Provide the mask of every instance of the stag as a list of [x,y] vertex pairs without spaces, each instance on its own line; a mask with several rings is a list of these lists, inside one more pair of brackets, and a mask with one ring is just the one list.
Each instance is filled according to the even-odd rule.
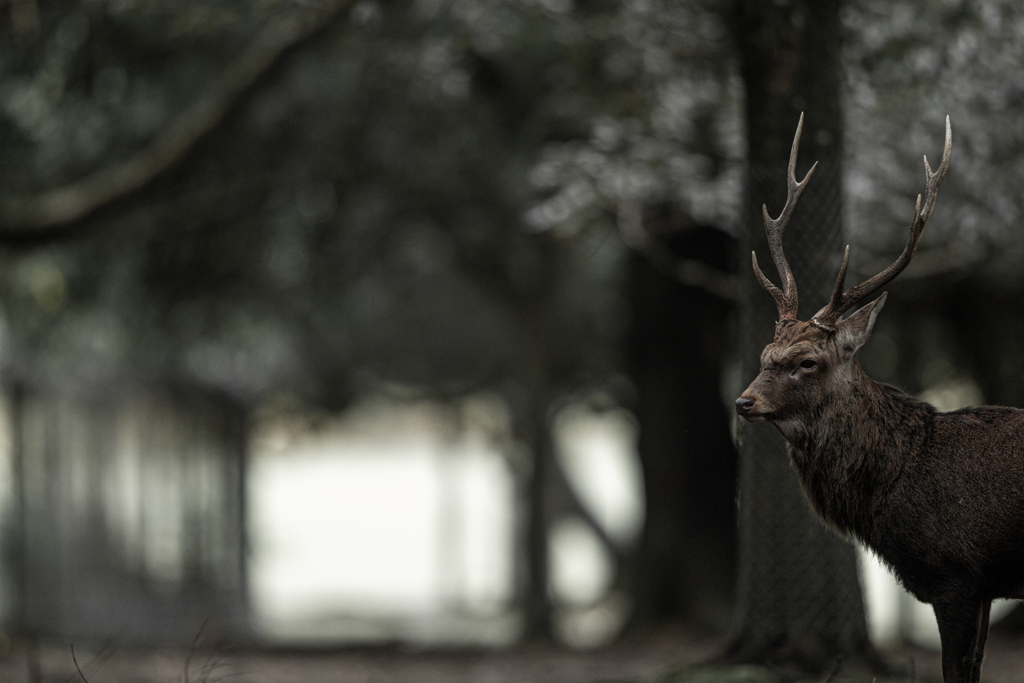
[[862,283],[843,291],[850,251],[847,246],[834,291],[828,303],[805,322],[797,319],[798,299],[795,278],[783,252],[782,234],[815,167],[798,183],[795,168],[803,120],[801,116],[790,152],[787,201],[777,220],[764,207],[763,214],[770,251],[783,284],[780,290],[760,271],[755,254],[752,267],[758,280],[774,299],[778,309],[774,340],[761,353],[759,374],[736,401],[736,413],[749,422],[769,421],[788,441],[788,452],[810,506],[829,527],[868,546],[916,598],[932,606],[940,629],[944,683],[979,683],[991,603],[994,598],[1024,598],[1024,411],[1005,407],[975,407],[945,413],[890,386],[871,380],[860,367],[857,353],[869,337],[886,299],[886,292],[844,319],[842,315],[895,278],[911,261],[936,202],[938,190],[949,166],[952,142],[948,116],[942,161],[934,173],[925,156],[926,188],[924,201],[918,196],[907,244],[893,265]]

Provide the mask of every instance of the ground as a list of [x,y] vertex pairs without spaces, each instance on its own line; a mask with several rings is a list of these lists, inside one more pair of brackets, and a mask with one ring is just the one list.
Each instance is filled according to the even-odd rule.
[[[90,683],[289,683],[775,683],[787,679],[761,667],[734,667],[727,669],[703,665],[719,651],[723,641],[681,625],[633,636],[601,650],[575,651],[548,644],[536,644],[495,651],[418,651],[404,647],[362,648],[325,652],[231,650],[173,649],[143,651],[119,650],[97,658],[83,647],[75,652],[84,674],[77,673],[70,650],[52,645],[40,646],[33,657],[26,645],[16,643],[0,661],[0,681],[6,683],[81,682],[83,677]],[[991,634],[985,666],[985,680],[991,683],[1024,683],[1024,638]],[[940,681],[938,653],[910,647],[903,647],[886,653],[888,660],[903,666],[907,673],[887,681],[903,683]],[[871,683],[871,679],[840,670],[833,683]]]

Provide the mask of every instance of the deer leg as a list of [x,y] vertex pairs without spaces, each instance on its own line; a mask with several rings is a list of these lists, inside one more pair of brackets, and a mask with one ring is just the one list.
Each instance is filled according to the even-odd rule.
[[975,669],[980,675],[980,663],[977,659],[983,603],[980,599],[966,599],[960,598],[933,602],[933,607],[939,627],[942,650],[942,667],[944,683],[976,683],[974,676]]
[[975,649],[974,662],[971,683],[980,683],[981,677],[982,662],[984,657],[984,650],[989,628],[989,620],[991,604],[991,600],[984,600],[982,603],[980,613],[978,637]]

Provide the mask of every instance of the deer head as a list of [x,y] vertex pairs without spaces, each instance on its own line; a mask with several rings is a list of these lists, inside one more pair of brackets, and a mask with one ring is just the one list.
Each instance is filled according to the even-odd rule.
[[781,291],[762,272],[753,253],[752,260],[755,276],[776,302],[778,313],[774,341],[765,348],[760,357],[760,373],[736,401],[737,414],[749,421],[770,420],[786,433],[785,425],[811,415],[814,410],[834,396],[850,390],[862,373],[856,354],[867,340],[886,298],[885,293],[843,320],[843,314],[895,278],[910,263],[935,205],[938,189],[948,168],[951,151],[951,129],[947,116],[944,152],[939,168],[933,173],[925,156],[926,192],[924,200],[918,195],[908,241],[902,253],[892,265],[861,284],[843,291],[849,258],[847,246],[834,291],[828,304],[807,321],[797,320],[798,297],[795,279],[783,252],[782,235],[798,200],[816,167],[812,166],[802,181],[796,182],[795,168],[803,121],[801,114],[792,146],[788,169],[788,197],[778,219],[772,219],[764,205],[763,216],[770,250],[783,284]]

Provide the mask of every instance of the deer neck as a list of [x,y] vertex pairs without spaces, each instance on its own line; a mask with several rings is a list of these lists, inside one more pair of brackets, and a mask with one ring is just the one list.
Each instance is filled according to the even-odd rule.
[[876,496],[885,494],[899,476],[906,458],[922,443],[933,409],[893,388],[874,381],[855,362],[849,379],[839,383],[835,390],[808,418],[779,428],[789,443],[790,455],[810,503],[820,515],[842,532],[856,534],[867,541],[871,535],[871,510]]

